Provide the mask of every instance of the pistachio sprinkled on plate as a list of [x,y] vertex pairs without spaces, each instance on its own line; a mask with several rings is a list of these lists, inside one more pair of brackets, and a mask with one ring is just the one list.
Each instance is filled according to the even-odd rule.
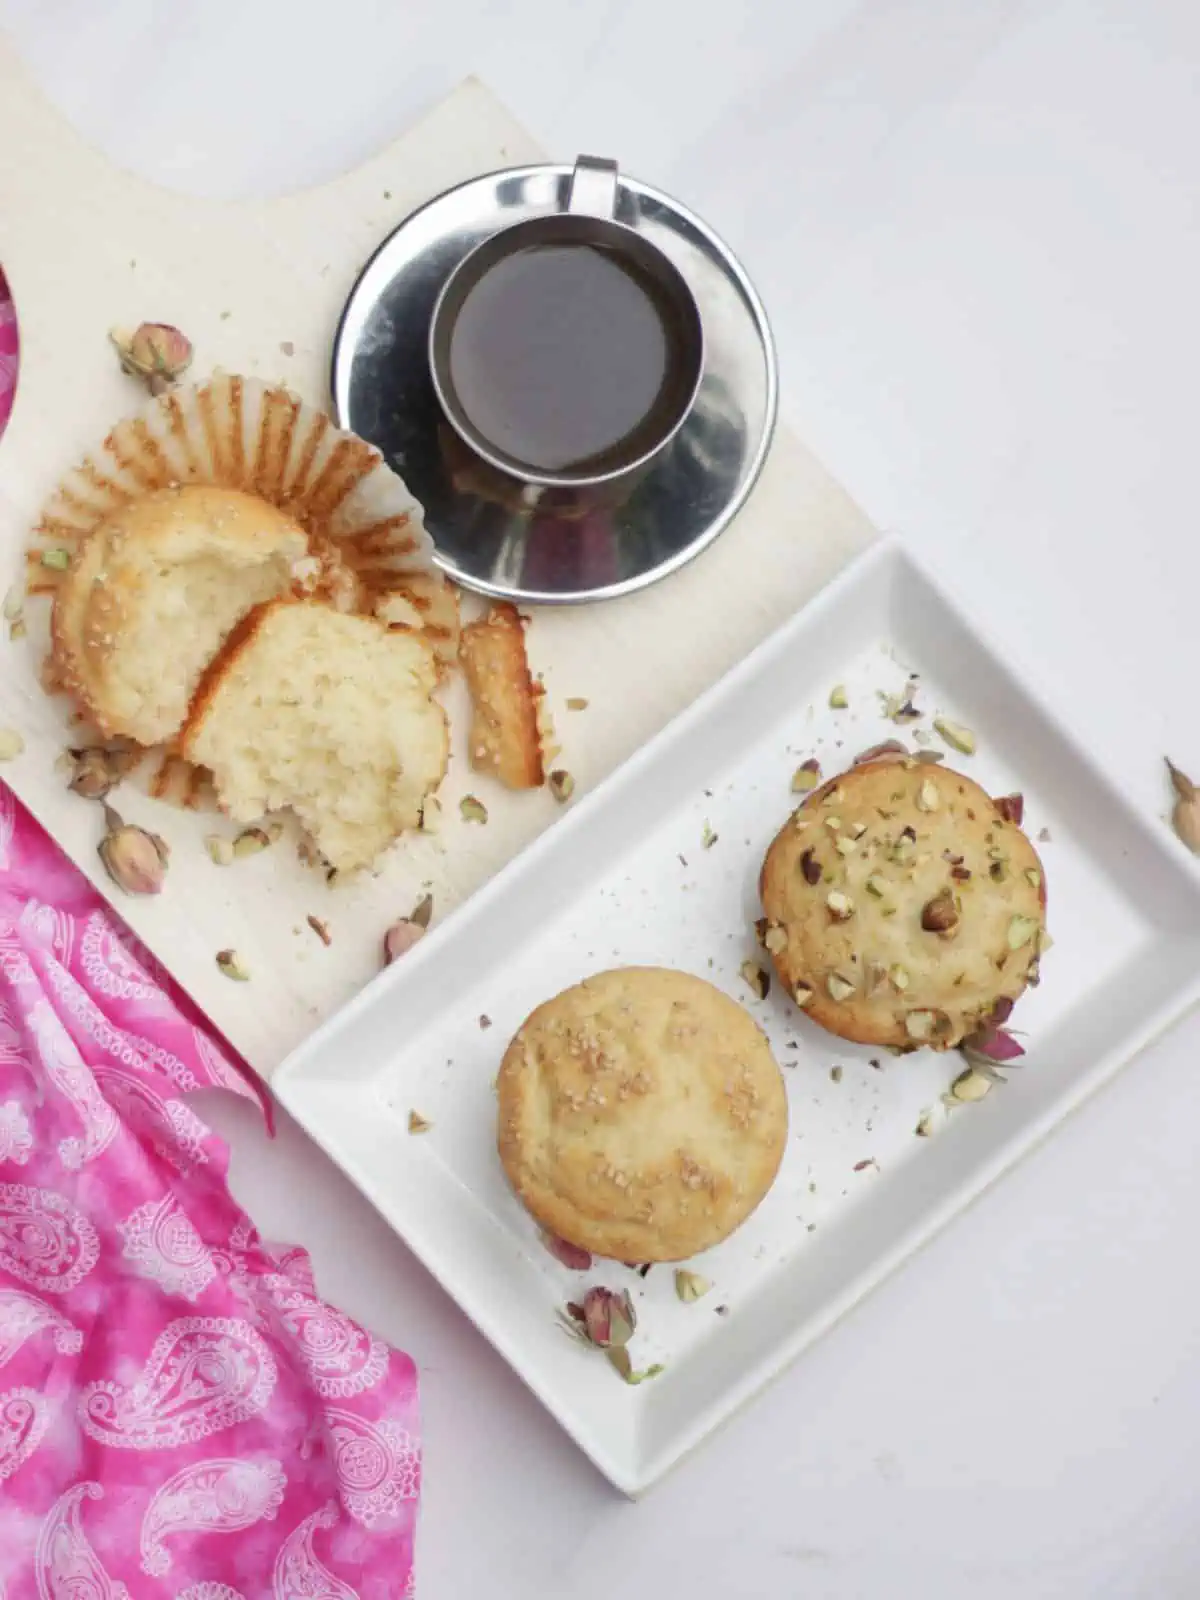
[[234,981],[243,982],[249,981],[250,974],[248,969],[236,951],[231,948],[218,952],[215,958],[219,970],[228,978]]
[[570,772],[564,769],[554,769],[548,775],[547,782],[554,799],[561,804],[567,803],[572,797],[576,787],[574,778]]
[[765,999],[769,991],[770,985],[770,974],[753,960],[746,960],[741,964],[740,971],[743,980],[759,1000]]
[[809,758],[800,765],[795,771],[792,778],[791,787],[794,792],[807,792],[815,788],[821,780],[821,772],[820,763],[814,758]]
[[694,1303],[709,1293],[713,1286],[710,1280],[695,1272],[685,1269],[676,1269],[674,1276],[675,1291],[678,1299],[684,1303]]
[[976,752],[977,744],[975,735],[972,730],[964,725],[943,717],[934,718],[934,728],[947,744],[960,753],[970,755]]

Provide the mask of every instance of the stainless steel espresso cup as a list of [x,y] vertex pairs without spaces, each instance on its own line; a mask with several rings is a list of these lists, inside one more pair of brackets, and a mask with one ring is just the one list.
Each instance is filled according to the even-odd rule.
[[[704,371],[704,334],[697,301],[680,271],[661,250],[615,218],[619,171],[612,161],[582,156],[576,162],[564,211],[520,221],[482,241],[452,271],[435,302],[427,349],[434,390],[449,427],[443,447],[456,477],[490,500],[569,515],[621,503],[673,440],[691,412]],[[571,278],[546,285],[545,316],[537,300],[538,275],[552,255],[563,265],[579,268],[577,305]],[[595,435],[575,460],[555,454],[578,411],[576,433]],[[532,417],[559,439],[530,442],[511,419]],[[639,408],[615,438],[603,436],[606,416],[620,418],[622,404]],[[463,356],[463,345],[487,351],[490,368]],[[518,273],[527,273],[524,301],[511,299]],[[470,375],[486,369],[485,386]]]

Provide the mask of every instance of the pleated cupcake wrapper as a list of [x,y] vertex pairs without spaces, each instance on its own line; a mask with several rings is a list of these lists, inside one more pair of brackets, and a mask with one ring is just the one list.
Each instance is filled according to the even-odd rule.
[[[27,593],[52,596],[81,543],[111,514],[155,491],[183,484],[212,485],[253,493],[293,517],[305,530],[320,568],[300,586],[339,609],[380,616],[392,630],[420,633],[429,642],[444,673],[456,662],[459,625],[458,596],[435,565],[420,505],[375,447],[335,426],[323,413],[280,386],[234,375],[218,374],[206,383],[168,391],[114,428],[97,449],[66,474],[45,506],[27,553]],[[208,778],[172,752],[156,751],[142,769],[153,795],[178,805],[205,806],[212,800]],[[67,742],[77,746],[92,741],[85,718],[78,721]],[[49,692],[65,692],[50,663],[43,677]]]

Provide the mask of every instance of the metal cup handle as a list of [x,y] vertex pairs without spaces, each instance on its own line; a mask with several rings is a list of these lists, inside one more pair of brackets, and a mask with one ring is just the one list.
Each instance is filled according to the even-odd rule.
[[607,159],[581,155],[576,160],[571,180],[566,209],[568,213],[610,219],[615,215],[619,171],[617,163]]

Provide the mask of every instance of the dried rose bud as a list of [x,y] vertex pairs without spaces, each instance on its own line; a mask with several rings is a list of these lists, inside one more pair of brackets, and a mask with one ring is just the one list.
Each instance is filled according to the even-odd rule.
[[177,329],[167,324],[143,323],[131,334],[116,330],[110,331],[110,337],[117,351],[123,371],[145,381],[151,394],[157,395],[163,392],[187,370],[193,358],[193,348],[190,341]]
[[1167,765],[1176,798],[1176,802],[1172,816],[1172,824],[1177,835],[1193,853],[1200,854],[1200,792],[1190,779],[1167,759]]
[[126,824],[112,808],[105,805],[105,815],[108,831],[98,847],[100,858],[110,878],[127,893],[147,895],[161,893],[169,856],[168,846],[160,837],[136,826]]
[[120,782],[132,763],[127,753],[106,750],[100,746],[70,751],[74,764],[69,786],[70,791],[86,799],[101,800]]
[[910,753],[907,747],[898,740],[889,740],[862,751],[855,757],[854,764],[857,765],[871,762],[894,761],[907,758]]
[[590,1252],[564,1239],[543,1230],[540,1234],[541,1242],[549,1253],[566,1268],[575,1271],[590,1271],[594,1260]]
[[601,1349],[626,1346],[636,1327],[636,1317],[632,1301],[627,1291],[614,1291],[602,1286],[595,1286],[587,1291],[581,1306],[574,1308],[579,1314],[576,1319],[587,1342]]
[[1000,1027],[987,1026],[978,1030],[963,1040],[960,1046],[962,1054],[973,1065],[978,1065],[981,1060],[993,1063],[1012,1063],[1024,1055],[1025,1050],[1011,1033]]
[[426,928],[411,919],[400,919],[388,929],[383,942],[384,966],[389,965],[408,952],[425,934]]

